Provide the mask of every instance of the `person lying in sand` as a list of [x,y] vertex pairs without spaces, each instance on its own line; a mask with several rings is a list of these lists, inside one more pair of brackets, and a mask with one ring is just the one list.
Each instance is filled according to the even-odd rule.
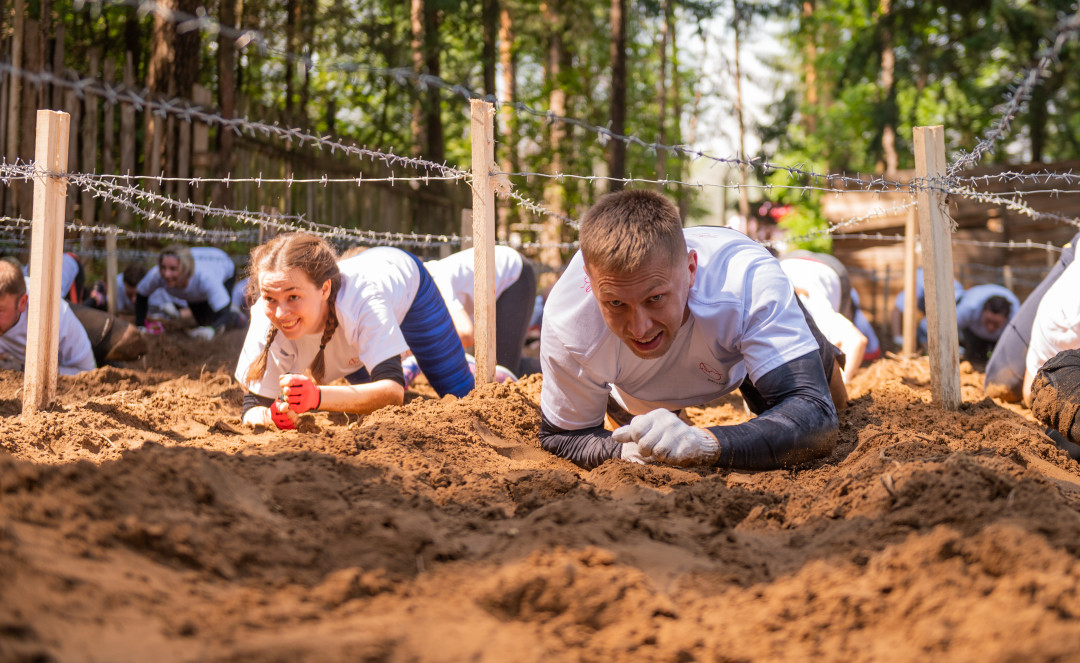
[[[24,370],[27,340],[28,298],[26,278],[18,265],[13,260],[0,260],[0,367],[9,370]],[[58,374],[71,375],[95,369],[94,353],[86,331],[66,301],[60,300],[59,320]]]
[[[513,248],[506,246],[495,246],[496,360],[516,375],[522,375],[521,358],[536,296],[536,276],[533,267]],[[471,248],[438,260],[426,261],[424,265],[431,274],[449,310],[456,329],[464,347],[469,348],[474,345],[474,277],[475,255]]]
[[227,327],[234,325],[234,317],[231,308],[231,290],[235,280],[235,265],[226,252],[214,247],[188,247],[176,243],[160,251],[158,262],[142,279],[136,287],[135,312],[135,324],[144,328],[150,305],[150,298],[158,289],[163,289],[171,296],[186,302],[198,326],[188,332],[192,337],[210,340]]
[[[582,218],[579,237],[581,247],[553,289],[545,307],[540,355],[543,373],[540,440],[543,448],[589,469],[615,457],[636,462],[658,461],[676,465],[698,464],[757,470],[789,466],[831,454],[838,433],[837,404],[846,403],[847,394],[840,377],[842,353],[823,337],[797,299],[791,283],[767,249],[729,228],[683,228],[676,205],[660,194],[642,190],[629,190],[603,196]],[[702,429],[685,424],[675,412],[708,402],[739,388],[750,409],[759,416],[743,424]],[[611,433],[604,428],[605,413],[622,426]]]
[[[298,233],[281,235],[254,249],[250,258],[251,286],[257,288],[258,297],[251,309],[251,321],[235,374],[249,393],[244,397],[243,422],[250,425],[273,425],[283,429],[294,428],[299,415],[310,410],[368,413],[384,406],[403,404],[405,386],[400,355],[410,350],[438,395],[464,396],[474,388],[474,379],[447,309],[432,278],[417,257],[399,248],[375,247],[339,263],[333,247],[317,236]],[[327,386],[338,378],[345,378],[350,385]],[[274,401],[281,394],[285,401]]]

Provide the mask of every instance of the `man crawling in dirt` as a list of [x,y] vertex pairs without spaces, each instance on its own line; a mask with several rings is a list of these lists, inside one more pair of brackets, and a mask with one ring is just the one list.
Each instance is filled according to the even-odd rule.
[[[835,445],[838,425],[836,411],[848,398],[840,376],[843,354],[825,340],[796,298],[792,284],[767,250],[736,230],[710,227],[683,229],[677,207],[659,193],[631,189],[602,197],[585,215],[580,225],[580,249],[552,290],[545,309],[540,354],[543,373],[540,440],[544,448],[585,468],[596,467],[608,459],[758,470],[786,467],[830,454]],[[738,388],[756,418],[738,425],[695,428],[678,416],[682,408],[704,404]],[[606,413],[618,427],[611,433],[604,426]]]

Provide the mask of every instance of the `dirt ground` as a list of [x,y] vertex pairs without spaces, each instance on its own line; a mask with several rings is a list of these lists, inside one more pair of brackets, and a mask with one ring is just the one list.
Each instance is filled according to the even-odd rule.
[[[317,414],[305,433],[245,430],[239,423],[241,391],[231,376],[243,333],[232,332],[209,345],[173,333],[154,340],[150,358],[128,368],[106,368],[60,381],[58,406],[28,419],[20,417],[22,374],[0,371],[0,661],[807,661],[1029,661],[1080,660],[1080,467],[1054,448],[1025,409],[982,397],[981,375],[964,366],[962,411],[946,414],[930,405],[928,362],[881,360],[854,380],[851,407],[841,415],[840,443],[831,458],[797,470],[753,474],[631,465],[615,461],[585,472],[537,447],[539,377],[484,388],[464,399],[435,399],[431,391],[411,391],[408,404],[361,418]],[[689,414],[700,425],[743,421],[741,402],[733,398]]]

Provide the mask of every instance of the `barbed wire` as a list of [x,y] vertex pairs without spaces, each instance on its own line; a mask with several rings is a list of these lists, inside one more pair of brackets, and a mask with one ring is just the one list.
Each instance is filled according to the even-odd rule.
[[851,227],[860,223],[877,218],[892,216],[912,208],[918,204],[914,199],[906,203],[895,205],[887,209],[881,208],[875,208],[865,214],[856,217],[852,217],[826,227],[795,236],[788,236],[760,243],[769,248],[774,248],[778,245],[806,241],[827,235],[832,235],[841,229]]
[[1049,219],[1066,224],[1080,227],[1080,219],[1054,212],[1040,212],[1021,200],[1000,194],[977,191],[969,187],[955,186],[948,191],[949,195],[957,196],[974,200],[981,203],[997,205],[1030,217],[1035,220]]
[[[987,248],[1002,248],[1012,250],[1036,250],[1052,252],[1061,252],[1064,248],[1050,243],[1036,243],[1029,239],[1025,241],[1018,242],[1014,240],[1004,241],[996,241],[974,240],[953,237],[950,243],[977,246]],[[832,235],[833,239],[843,239],[890,242],[905,242],[905,235],[901,234],[866,233],[840,233]]]
[[261,52],[272,52],[288,60],[299,62],[312,69],[350,73],[361,72],[389,78],[400,84],[411,83],[422,91],[432,88],[447,91],[466,100],[485,100],[499,108],[507,108],[552,123],[562,123],[596,134],[601,145],[614,141],[642,148],[654,154],[663,150],[677,157],[708,160],[718,164],[743,168],[760,169],[765,174],[772,172],[787,172],[790,176],[814,180],[839,181],[861,190],[874,191],[902,190],[904,183],[888,180],[882,176],[872,176],[868,179],[850,176],[845,173],[818,173],[801,165],[787,166],[759,158],[719,157],[686,146],[645,141],[633,135],[618,134],[608,127],[596,125],[583,120],[557,114],[552,111],[535,109],[524,103],[501,100],[495,95],[477,93],[464,85],[448,83],[439,77],[425,73],[419,73],[408,67],[387,68],[362,64],[352,60],[335,62],[328,59],[324,62],[307,55],[299,55],[271,48],[261,32],[253,30],[240,31],[228,26],[224,26],[206,15],[191,15],[165,7],[154,0],[81,0],[82,5],[97,6],[108,4],[131,6],[144,15],[153,14],[177,24],[179,32],[182,26],[185,31],[201,30],[213,35],[223,34],[236,40],[240,49],[252,43],[259,45]]
[[962,152],[947,169],[947,173],[950,177],[963,168],[977,163],[983,154],[993,149],[997,142],[1008,133],[1017,114],[1029,98],[1036,85],[1045,74],[1051,63],[1057,60],[1064,45],[1075,37],[1080,28],[1080,7],[1074,14],[1058,21],[1052,30],[1049,45],[1040,50],[1036,57],[1036,64],[1018,76],[1012,87],[1011,95],[1005,103],[1000,117],[992,123],[987,133],[969,153]]
[[[1044,170],[1028,173],[1012,171],[1005,171],[997,173],[974,176],[953,176],[949,178],[952,183],[962,185],[966,183],[973,187],[981,182],[985,186],[989,186],[994,182],[1031,182],[1045,184],[1058,180],[1062,180],[1070,184],[1080,184],[1080,174],[1074,174],[1071,170],[1064,172]],[[1031,191],[1017,190],[1004,193],[1027,193]],[[1074,190],[1059,190],[1063,193],[1069,193],[1078,191]]]

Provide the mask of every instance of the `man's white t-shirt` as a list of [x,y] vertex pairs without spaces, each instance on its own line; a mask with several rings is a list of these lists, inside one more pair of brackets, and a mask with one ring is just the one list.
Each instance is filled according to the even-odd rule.
[[235,275],[235,265],[231,258],[223,250],[213,247],[194,247],[190,249],[194,263],[194,269],[185,288],[166,287],[165,279],[161,276],[159,266],[155,265],[140,282],[137,287],[138,294],[149,297],[157,290],[163,288],[169,295],[187,302],[207,302],[213,311],[219,311],[229,306],[231,302],[231,293],[223,283]]
[[[66,301],[60,300],[58,359],[58,374],[71,375],[96,368],[92,347],[86,331]],[[29,300],[27,309],[12,328],[0,336],[0,352],[10,359],[25,363],[27,336],[27,324],[29,309],[35,304]]]
[[833,311],[839,311],[842,297],[842,292],[840,275],[825,263],[810,259],[796,258],[788,258],[780,261],[781,267],[792,283],[797,288],[806,291],[810,297],[823,298]]
[[[420,285],[420,265],[406,252],[390,247],[371,248],[338,264],[343,279],[336,300],[335,312],[339,325],[324,352],[325,369],[323,384],[347,376],[365,366],[369,371],[382,362],[409,349],[399,326],[411,307]],[[260,299],[251,307],[251,321],[235,374],[236,378],[254,394],[274,398],[280,393],[279,377],[287,373],[302,373],[310,367],[318,352],[322,333],[310,334],[291,341],[278,332],[272,343],[265,373],[261,380],[246,383],[248,368],[263,351],[271,324],[267,316],[265,301]]]
[[634,416],[660,408],[675,409],[702,404],[736,389],[748,374],[752,382],[785,363],[819,349],[795,297],[794,288],[777,261],[763,247],[732,229],[699,227],[684,230],[688,249],[697,251],[698,269],[687,301],[690,314],[663,357],[641,360],[605,324],[578,252],[552,290],[545,307],[542,326],[541,359],[544,378],[541,395],[542,413],[552,425],[567,430],[578,430],[602,424],[609,392]]
[[976,336],[987,341],[996,341],[1004,331],[1005,325],[1001,326],[995,333],[990,333],[983,324],[981,316],[983,307],[988,299],[995,296],[1000,296],[1008,300],[1011,306],[1009,318],[1015,315],[1021,306],[1017,297],[1009,290],[1002,286],[994,284],[984,284],[971,287],[965,291],[956,307],[957,322],[959,330],[968,329]]
[[1039,304],[1033,323],[1026,358],[1026,366],[1023,391],[1025,401],[1030,400],[1030,387],[1035,375],[1042,366],[1061,351],[1080,348],[1080,274],[1080,261],[1074,261],[1065,269],[1054,283],[1046,292]]
[[[474,250],[470,248],[451,255],[443,259],[430,261],[424,263],[436,284],[450,312],[463,309],[472,319],[474,315],[474,283],[475,263]],[[522,256],[510,246],[495,246],[495,294],[496,298],[517,281],[522,272]]]

